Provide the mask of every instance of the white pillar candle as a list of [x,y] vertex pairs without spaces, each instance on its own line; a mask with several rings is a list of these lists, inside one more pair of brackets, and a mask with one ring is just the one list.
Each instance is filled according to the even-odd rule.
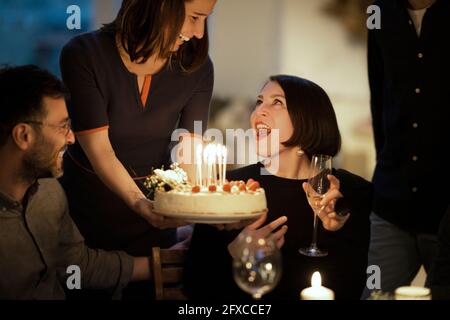
[[403,286],[405,287],[400,287],[395,290],[395,300],[431,300],[431,292],[429,288],[412,286]]
[[301,299],[304,300],[334,300],[335,295],[333,291],[329,289],[322,286],[320,273],[319,272],[315,272],[312,277],[312,278],[311,282],[312,286],[303,290],[301,293]]

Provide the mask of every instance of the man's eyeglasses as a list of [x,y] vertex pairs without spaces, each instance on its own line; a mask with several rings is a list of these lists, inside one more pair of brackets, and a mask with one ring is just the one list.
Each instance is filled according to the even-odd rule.
[[66,137],[67,137],[72,129],[71,119],[69,119],[62,125],[58,125],[48,124],[43,122],[37,121],[23,121],[23,123],[29,124],[33,124],[37,125],[50,127],[60,129]]

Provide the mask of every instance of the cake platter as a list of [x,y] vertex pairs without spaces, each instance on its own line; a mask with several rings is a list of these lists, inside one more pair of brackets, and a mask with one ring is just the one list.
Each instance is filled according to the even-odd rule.
[[191,213],[191,214],[171,212],[155,212],[153,213],[168,217],[173,218],[179,219],[190,223],[209,224],[229,224],[238,222],[244,220],[256,219],[268,211],[267,211],[252,213],[241,213],[229,214],[207,213]]
[[[153,203],[153,212],[162,216],[179,219],[191,223],[214,224],[230,224],[247,220],[255,220],[267,211],[267,204],[264,190],[257,181],[249,178],[247,182],[241,181],[227,181],[224,175],[220,183],[213,182],[212,176],[208,179],[209,183],[192,185],[188,181],[186,172],[176,164],[173,164],[170,170],[156,169],[151,176],[147,177],[144,185],[148,191],[147,198]],[[203,179],[195,179],[198,181]]]

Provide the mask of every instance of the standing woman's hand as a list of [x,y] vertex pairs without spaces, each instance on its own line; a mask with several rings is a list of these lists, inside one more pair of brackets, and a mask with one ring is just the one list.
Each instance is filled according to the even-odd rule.
[[183,225],[187,225],[188,223],[173,219],[164,217],[153,213],[153,206],[150,200],[147,199],[123,165],[117,157],[111,144],[107,130],[102,131],[80,136],[79,135],[78,140],[89,160],[95,172],[105,185],[126,203],[130,208],[149,222],[153,226],[160,229],[175,228]]
[[145,197],[136,201],[135,207],[132,209],[139,214],[145,219],[153,226],[160,229],[164,229],[175,228],[187,225],[190,223],[177,219],[169,218],[158,214],[153,212],[153,203]]

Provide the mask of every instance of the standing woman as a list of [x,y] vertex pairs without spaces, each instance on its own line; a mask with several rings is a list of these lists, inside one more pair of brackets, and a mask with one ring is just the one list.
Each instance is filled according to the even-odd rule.
[[209,107],[213,89],[213,66],[208,54],[207,18],[212,12],[217,0],[124,0],[117,17],[113,22],[96,31],[75,37],[62,50],[60,64],[63,79],[71,94],[68,104],[69,111],[77,141],[66,153],[65,174],[61,182],[67,194],[72,215],[89,246],[109,250],[114,249],[123,250],[132,255],[149,255],[153,246],[170,247],[176,243],[176,228],[182,222],[164,218],[153,213],[151,204],[142,191],[142,178],[150,174],[152,169],[169,163],[171,135],[175,129],[182,128],[194,133],[194,121],[202,121],[204,130],[208,119]]

